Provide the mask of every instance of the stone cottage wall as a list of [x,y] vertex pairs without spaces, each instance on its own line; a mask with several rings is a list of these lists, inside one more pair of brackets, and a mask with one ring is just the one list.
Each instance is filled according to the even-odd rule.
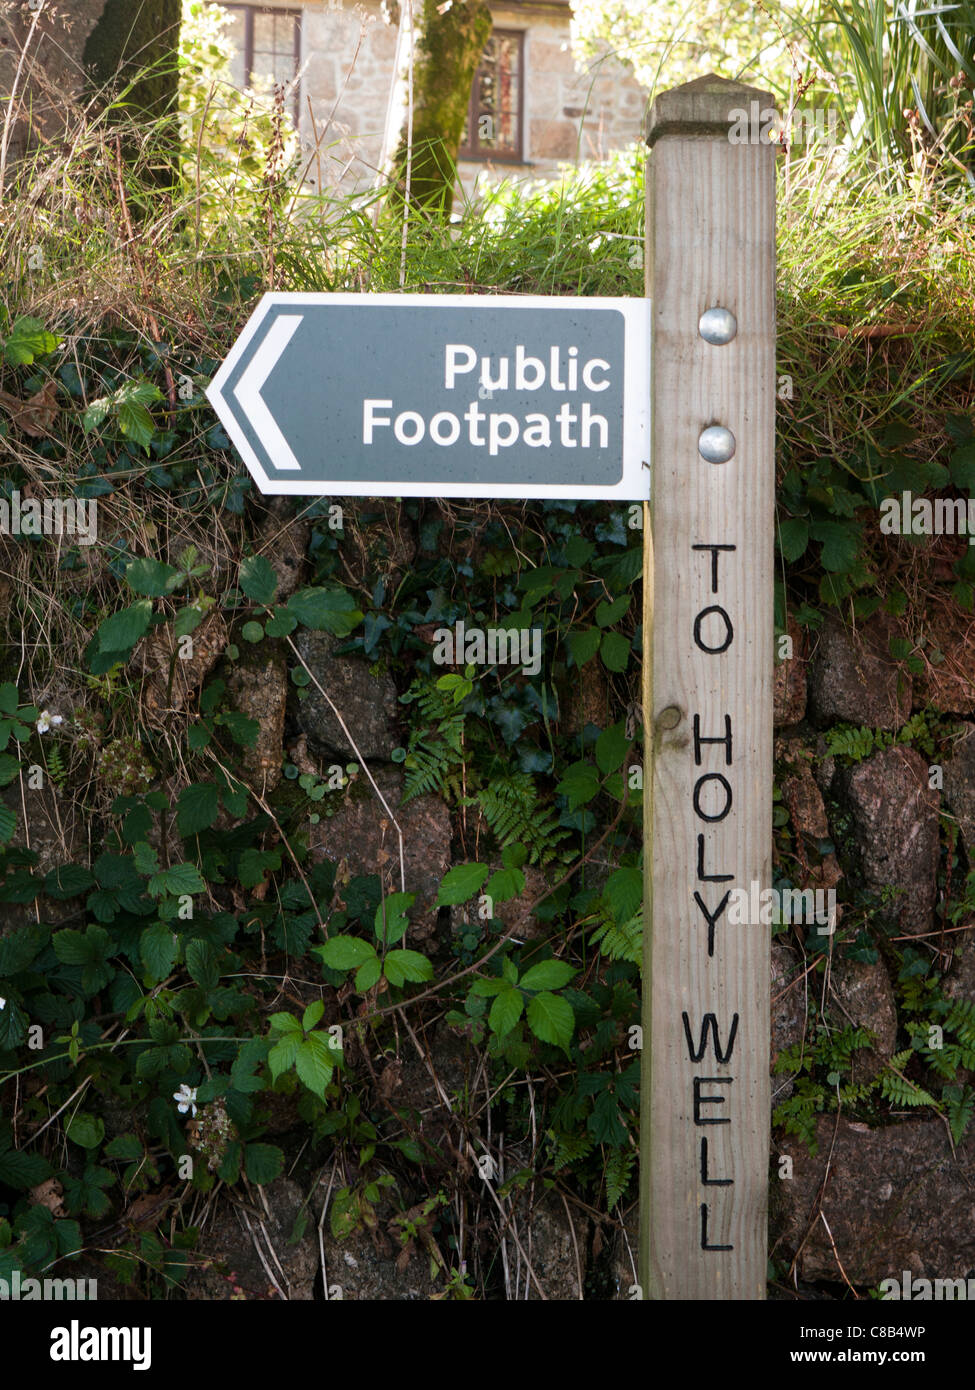
[[[495,28],[525,31],[523,139],[525,163],[488,166],[482,161],[461,161],[460,182],[469,190],[486,168],[517,178],[551,177],[561,164],[601,158],[641,138],[647,95],[623,65],[610,57],[584,69],[577,69],[571,50],[568,5],[542,2],[494,7]],[[377,174],[396,58],[397,31],[379,0],[304,5],[302,39],[301,137],[310,148],[317,132],[322,153],[309,172],[313,182],[345,191],[370,184]]]

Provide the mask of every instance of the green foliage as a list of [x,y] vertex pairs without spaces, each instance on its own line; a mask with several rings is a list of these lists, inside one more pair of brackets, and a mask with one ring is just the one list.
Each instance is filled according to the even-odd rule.
[[934,757],[939,746],[945,746],[956,731],[955,724],[936,713],[921,710],[915,713],[901,729],[895,732],[843,724],[833,725],[826,733],[827,754],[850,764],[858,763],[883,749],[894,746],[913,746],[926,757]]
[[[505,1199],[533,1176],[571,1186],[593,1207],[614,1212],[633,1185],[639,1060],[634,1054],[642,931],[641,800],[627,764],[639,760],[639,580],[644,546],[629,509],[602,503],[442,505],[433,500],[364,501],[336,528],[326,499],[301,507],[309,538],[300,590],[287,598],[270,545],[287,521],[263,508],[202,393],[262,290],[466,290],[569,295],[642,293],[643,153],[637,149],[549,184],[485,186],[452,226],[401,237],[361,202],[314,198],[283,179],[292,147],[285,111],[238,100],[220,83],[221,45],[208,53],[210,14],[194,4],[184,46],[184,185],[136,247],[120,219],[113,149],[82,129],[77,161],[49,170],[71,199],[23,198],[0,234],[10,284],[1,324],[3,389],[17,399],[55,388],[54,435],[21,448],[15,423],[2,419],[9,486],[56,481],[71,496],[105,498],[112,522],[90,567],[65,547],[65,582],[52,606],[37,547],[18,542],[33,568],[14,599],[24,652],[88,671],[86,708],[55,736],[37,734],[38,711],[10,685],[0,686],[0,782],[12,786],[24,763],[43,762],[100,838],[93,859],[42,876],[30,851],[13,848],[14,815],[0,807],[0,907],[16,905],[31,923],[0,938],[0,1095],[19,1105],[16,1150],[7,1110],[0,1117],[0,1178],[11,1195],[0,1223],[0,1267],[32,1268],[91,1244],[90,1224],[120,1220],[131,1196],[173,1183],[181,1155],[194,1152],[193,1196],[294,1171],[311,1191],[325,1165],[339,1163],[329,1217],[336,1236],[378,1226],[382,1201],[399,1203],[403,1237],[456,1249],[449,1208],[415,1187],[443,1161],[409,1113],[409,1097],[343,1060],[342,1034],[355,1031],[350,1057],[401,1059],[406,1037],[436,1020],[484,1051],[492,1115],[477,1101],[478,1132],[534,1141],[531,1174],[509,1174]],[[890,653],[909,675],[939,657],[916,618],[925,603],[923,565],[893,565],[874,524],[878,501],[900,489],[967,492],[975,483],[971,409],[971,249],[966,207],[889,194],[792,154],[780,229],[779,359],[802,398],[779,409],[780,617],[815,631],[827,606],[858,622],[882,608],[905,621]],[[233,704],[236,667],[294,657],[287,640],[302,627],[327,632],[402,689],[404,799],[435,793],[448,803],[456,862],[429,908],[389,889],[387,862],[366,876],[321,860],[309,833],[315,817],[371,792],[364,780],[318,775],[290,747],[281,787],[254,780],[259,723]],[[898,985],[902,1051],[870,1081],[852,1079],[870,1036],[826,1019],[806,1046],[780,1059],[797,1080],[778,1117],[790,1133],[811,1137],[816,1116],[836,1109],[874,1123],[903,1107],[941,1113],[960,1143],[974,1112],[975,1017],[905,950]],[[541,670],[436,664],[427,631],[457,621],[538,632]],[[195,1236],[182,1214],[155,1230],[113,1235],[117,1273],[155,1296],[182,1280]],[[924,713],[896,733],[838,728],[828,734],[832,756],[852,762],[899,742],[939,758],[950,722]],[[202,637],[213,614],[230,640],[188,691],[144,660],[171,638]],[[135,787],[106,786],[99,758],[107,742],[142,753],[148,772]],[[898,957],[880,922],[857,908],[858,938],[840,949]],[[54,1221],[25,1195],[49,1175],[63,1184],[67,1216]],[[110,323],[64,306],[91,306],[91,285],[109,286],[120,307]],[[969,556],[952,556],[947,592],[964,603],[975,579]],[[732,10],[709,38],[727,58],[740,16]],[[293,665],[287,729],[313,677]],[[860,328],[913,325],[878,349]],[[35,244],[58,272],[26,268]],[[42,689],[30,657],[20,690]],[[25,1049],[28,1026],[43,1027],[43,1047]],[[968,921],[961,895],[945,911]]]
[[529,851],[529,863],[545,865],[557,857],[561,843],[568,838],[569,830],[559,825],[557,810],[540,802],[533,779],[528,773],[518,771],[492,779],[476,799],[498,844],[502,848],[515,844],[524,845]]
[[471,988],[473,998],[492,998],[487,1024],[499,1043],[504,1043],[519,1023],[524,1012],[531,1033],[542,1042],[552,1044],[567,1052],[575,1027],[575,1019],[571,1004],[561,991],[576,974],[575,969],[567,963],[553,959],[542,961],[520,974],[509,958],[504,958],[501,975],[477,980]]
[[808,30],[815,59],[830,73],[836,102],[855,147],[863,150],[888,177],[903,184],[918,184],[918,166],[927,159],[937,177],[955,182],[962,178],[974,189],[971,119],[963,105],[975,82],[975,18],[969,5],[911,0],[893,7],[881,0],[832,0],[822,6],[822,18]]
[[267,1059],[273,1081],[277,1082],[282,1073],[294,1068],[300,1081],[323,1102],[341,1051],[334,1047],[334,1035],[315,1028],[324,1013],[324,1003],[319,1000],[309,1005],[300,1021],[288,1012],[274,1013],[270,1019],[271,1038],[276,1040],[270,1049]]
[[702,0],[691,9],[681,0],[660,0],[653,5],[632,5],[623,0],[578,0],[573,6],[573,49],[588,66],[605,60],[607,51],[630,66],[645,89],[658,91],[711,73],[787,93],[794,64],[799,59],[794,46],[800,31],[796,20],[815,12],[816,6],[807,0],[789,3],[774,0],[757,11],[743,0]]
[[59,344],[58,338],[46,328],[43,322],[31,316],[21,316],[14,321],[0,349],[3,362],[10,367],[19,367],[33,364],[37,358],[44,357],[55,351]]
[[297,171],[298,143],[292,117],[283,102],[276,103],[272,92],[258,82],[256,90],[240,92],[230,74],[235,47],[225,31],[230,18],[221,8],[198,0],[184,0],[180,38],[180,116],[183,139],[183,177],[198,193],[196,216],[200,236],[226,238],[266,212],[269,183],[285,191]]

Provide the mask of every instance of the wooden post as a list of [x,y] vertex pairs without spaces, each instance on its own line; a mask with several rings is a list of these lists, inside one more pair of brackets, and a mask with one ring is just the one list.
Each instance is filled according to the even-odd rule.
[[645,815],[644,1047],[642,1076],[640,1282],[644,1299],[764,1299],[769,1158],[769,927],[751,918],[732,926],[733,906],[771,886],[773,608],[775,149],[760,140],[761,121],[771,119],[772,97],[755,89],[708,76],[658,96],[650,111],[647,192],[647,293],[652,299],[652,435],[650,525],[646,530],[644,711],[646,720]]

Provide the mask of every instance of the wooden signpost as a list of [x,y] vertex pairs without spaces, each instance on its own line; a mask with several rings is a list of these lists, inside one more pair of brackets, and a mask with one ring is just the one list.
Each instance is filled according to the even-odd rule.
[[774,146],[729,141],[733,111],[763,111],[773,104],[764,93],[709,77],[660,95],[650,111],[647,195],[647,293],[652,302],[652,523],[645,565],[644,1000],[641,1150],[641,1286],[645,1299],[760,1299],[766,1295],[766,1213],[769,1158],[769,927],[728,925],[725,912],[728,891],[771,884],[772,694],[774,485]]
[[538,498],[564,497],[647,502],[644,645],[645,942],[641,1166],[641,1294],[649,1299],[745,1299],[765,1296],[769,1108],[769,934],[767,926],[730,927],[725,912],[728,890],[770,885],[772,754],[772,603],[774,371],[774,148],[760,141],[758,123],[772,100],[756,90],[709,77],[660,95],[650,111],[647,209],[647,299],[401,295],[266,294],[208,390],[208,397],[262,492],[301,495]]

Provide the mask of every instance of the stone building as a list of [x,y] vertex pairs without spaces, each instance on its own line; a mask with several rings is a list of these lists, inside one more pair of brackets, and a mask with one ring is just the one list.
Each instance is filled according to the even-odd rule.
[[[501,0],[491,5],[495,27],[473,85],[465,145],[461,152],[460,177],[468,188],[485,169],[527,179],[551,176],[561,164],[601,158],[641,137],[647,96],[626,67],[610,56],[583,70],[574,63],[570,40],[570,0]],[[371,183],[382,163],[384,150],[395,145],[400,114],[393,99],[399,29],[389,0],[275,0],[259,4],[221,2],[232,18],[231,34],[236,44],[235,79],[241,87],[270,80],[289,84],[289,95],[306,147],[318,143],[321,157],[314,161],[310,174],[325,186],[355,187]]]

